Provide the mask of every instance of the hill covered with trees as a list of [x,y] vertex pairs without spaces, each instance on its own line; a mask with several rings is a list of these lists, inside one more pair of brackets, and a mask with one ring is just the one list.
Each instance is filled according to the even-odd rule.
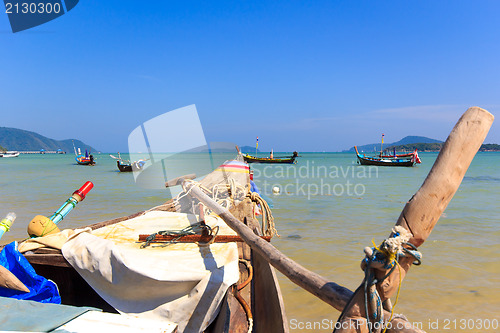
[[0,127],[0,147],[4,147],[3,150],[20,151],[35,151],[43,149],[54,151],[60,149],[66,152],[73,152],[73,140],[76,147],[84,150],[86,149],[94,151],[96,150],[94,148],[76,139],[58,140],[51,139],[34,132],[14,128]]

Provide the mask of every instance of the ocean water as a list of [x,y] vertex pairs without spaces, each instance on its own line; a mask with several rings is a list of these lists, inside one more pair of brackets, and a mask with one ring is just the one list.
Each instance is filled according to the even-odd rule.
[[[359,266],[364,246],[371,246],[373,239],[377,245],[389,234],[404,205],[419,188],[435,160],[437,153],[420,153],[423,164],[413,168],[388,168],[364,167],[356,165],[354,154],[336,153],[302,153],[297,164],[288,166],[252,165],[256,184],[271,201],[278,231],[281,237],[273,239],[273,244],[292,259],[331,280],[352,290],[356,289],[364,276]],[[423,265],[412,267],[404,281],[395,312],[403,314],[429,332],[458,331],[466,325],[473,331],[497,331],[491,324],[500,319],[500,204],[500,153],[478,153],[471,165],[459,189],[428,239],[420,248],[423,254]],[[115,161],[105,154],[96,155],[97,166],[77,166],[72,155],[63,155],[22,155],[17,158],[0,158],[0,216],[14,210],[18,217],[11,230],[0,240],[2,244],[26,237],[26,226],[36,214],[50,216],[67,198],[87,180],[94,182],[95,186],[85,199],[60,224],[60,228],[73,228],[131,214],[160,204],[170,199],[167,190],[146,190],[135,185],[132,173],[118,173]],[[291,332],[331,332],[339,312],[295,285],[278,273]],[[490,320],[490,330],[479,328],[479,324],[486,326]],[[275,187],[279,188],[281,194],[272,194]]]

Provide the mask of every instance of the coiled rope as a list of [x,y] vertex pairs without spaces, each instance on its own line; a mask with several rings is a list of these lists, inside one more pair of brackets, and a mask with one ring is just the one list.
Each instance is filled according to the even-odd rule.
[[[378,247],[374,244],[373,248],[365,247],[365,257],[360,264],[365,273],[365,277],[362,285],[356,291],[353,295],[354,296],[361,287],[364,291],[364,307],[369,333],[381,333],[384,322],[384,317],[381,298],[375,286],[381,283],[392,274],[397,266],[399,271],[399,284],[395,304],[390,308],[391,315],[388,321],[389,323],[394,315],[394,309],[398,301],[402,281],[401,272],[401,267],[399,264],[399,258],[405,256],[412,256],[415,260],[413,265],[420,265],[422,256],[415,246],[409,242],[412,236],[410,232],[401,226],[395,226],[392,230],[392,235],[387,239]],[[339,317],[338,322],[342,321],[352,301],[352,297]],[[375,274],[377,270],[389,270],[382,278],[377,279]],[[383,333],[388,329],[386,325]],[[408,245],[411,249],[404,247]]]

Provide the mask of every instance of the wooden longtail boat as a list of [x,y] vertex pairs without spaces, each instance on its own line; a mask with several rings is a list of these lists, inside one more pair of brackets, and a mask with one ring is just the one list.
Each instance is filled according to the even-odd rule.
[[93,155],[88,152],[86,148],[85,153],[85,155],[82,154],[80,148],[77,150],[74,144],[74,140],[73,143],[74,151],[75,155],[75,159],[78,165],[87,165],[94,166],[96,163],[94,159]]
[[[362,261],[362,268],[365,272],[365,277],[360,286],[353,292],[307,269],[290,259],[259,236],[259,228],[256,223],[251,201],[258,198],[254,195],[244,196],[238,204],[226,209],[217,201],[210,197],[214,193],[212,189],[218,182],[205,178],[202,185],[183,179],[176,180],[168,185],[182,184],[184,191],[183,200],[170,201],[152,210],[169,211],[180,205],[194,210],[199,207],[198,215],[202,217],[206,208],[225,221],[227,225],[237,233],[245,243],[238,250],[240,257],[250,258],[253,269],[243,270],[240,264],[240,281],[245,281],[226,293],[221,310],[206,332],[244,332],[253,331],[249,313],[253,314],[254,321],[253,332],[284,332],[288,330],[278,287],[275,282],[275,275],[268,262],[293,282],[342,312],[335,327],[334,333],[426,333],[421,329],[414,326],[402,315],[394,315],[390,299],[399,289],[405,276],[413,264],[419,263],[421,255],[417,251],[428,237],[457,190],[469,166],[487,135],[494,118],[489,112],[477,107],[471,107],[460,119],[451,132],[422,186],[406,204],[390,236],[378,247],[364,249],[366,256]],[[61,254],[45,252],[27,255],[38,271],[46,268],[49,275],[58,266],[65,274],[72,271]],[[146,212],[142,212],[130,216],[92,225],[94,230],[129,220]],[[77,273],[73,282],[69,275],[63,276],[62,285],[70,287],[69,295],[74,295],[79,291],[73,289],[77,283],[81,287]],[[240,299],[249,285],[253,285],[249,297],[251,305],[246,307]],[[87,289],[82,296],[96,299],[103,309],[106,305]],[[230,194],[238,191],[233,181],[224,184]],[[244,275],[253,275],[250,284]],[[231,201],[235,202],[236,196],[232,196]],[[272,229],[268,220],[268,231]],[[246,318],[250,325],[244,325]],[[74,302],[82,302],[75,297]]]
[[[239,259],[239,281],[228,289],[219,306],[220,310],[209,326],[202,332],[250,332],[253,326],[253,332],[288,332],[288,325],[285,315],[282,297],[274,270],[261,255],[240,240],[236,245]],[[255,216],[256,201],[262,207],[267,205],[254,194],[250,192],[249,167],[243,162],[234,161],[226,163],[204,178],[199,186],[207,193],[217,192],[216,196],[222,195],[232,214],[245,223],[258,235],[266,234],[266,242],[273,235],[271,229],[265,230],[264,223],[261,227]],[[44,247],[23,253],[38,274],[55,282],[58,286],[63,305],[90,306],[99,308],[107,312],[117,312],[117,310],[102,298],[64,257],[60,250]],[[210,216],[206,209],[189,197],[186,190],[177,197],[151,210],[90,225],[94,233],[106,229],[112,230],[134,219],[150,214],[172,214],[177,217],[180,211],[194,212],[200,220],[207,220]],[[157,240],[151,240],[152,245],[166,241],[160,235]],[[139,236],[132,242],[132,246],[139,246]],[[219,235],[215,234],[213,241],[217,242]],[[210,248],[204,247],[198,251],[206,251]],[[127,276],[120,276],[116,279],[127,279]],[[268,223],[272,217],[266,214]],[[184,332],[193,332],[187,327]],[[199,237],[208,237],[203,234]],[[176,184],[165,184],[169,186]]]
[[77,155],[75,158],[77,164],[82,165],[88,165],[92,166],[96,164],[94,159],[93,156],[94,155],[85,156],[87,155]]
[[130,163],[125,163],[121,161],[117,161],[117,166],[120,172],[131,172],[133,171],[132,166]]
[[128,160],[122,159],[120,153],[118,153],[118,157],[114,156],[110,154],[109,156],[114,159],[117,160],[117,166],[120,172],[127,172],[138,171],[142,169],[144,165],[147,160],[140,160],[132,162]]
[[278,158],[270,157],[258,157],[252,156],[247,154],[243,155],[245,162],[250,163],[258,163],[279,164],[292,164],[296,163],[295,160],[298,156],[298,152],[293,152],[293,155],[284,157],[276,157]]
[[358,152],[357,146],[355,146],[355,150],[358,161],[361,165],[387,166],[402,167],[411,167],[421,162],[416,150],[414,153],[408,154],[396,155],[396,157],[392,156],[386,156],[382,155],[376,156],[367,156]]
[[13,157],[17,157],[21,154],[17,151],[8,151],[4,152],[0,152],[0,157],[9,158]]

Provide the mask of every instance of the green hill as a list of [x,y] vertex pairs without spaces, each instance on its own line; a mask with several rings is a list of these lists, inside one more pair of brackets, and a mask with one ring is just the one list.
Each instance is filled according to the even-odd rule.
[[386,150],[391,151],[395,148],[397,152],[398,151],[413,151],[416,149],[419,151],[440,151],[441,148],[443,144],[442,142],[437,142],[439,143],[416,143],[400,145],[393,145],[386,148]]
[[6,150],[29,151],[35,151],[43,149],[50,151],[54,151],[60,149],[68,153],[73,152],[73,140],[76,147],[83,150],[87,149],[92,151],[96,151],[95,149],[79,140],[73,139],[62,140],[62,141],[51,139],[34,132],[14,128],[0,127],[0,146],[4,146]]
[[498,144],[484,144],[480,147],[479,151],[500,151],[500,145]]
[[[418,136],[407,136],[402,139],[396,142],[390,143],[383,143],[383,150],[388,149],[388,147],[398,146],[411,144],[422,143],[442,143],[442,141],[437,140],[426,137]],[[359,152],[373,152],[380,151],[381,143],[366,144],[368,145],[357,146]],[[354,152],[354,146],[348,150],[345,152]]]
[[[414,144],[409,144],[403,145],[391,146],[386,149],[387,151],[391,151],[395,148],[397,152],[404,151],[413,151],[416,149],[419,151],[440,151],[444,143],[416,143]],[[500,151],[500,145],[496,144],[482,144],[479,151]]]

